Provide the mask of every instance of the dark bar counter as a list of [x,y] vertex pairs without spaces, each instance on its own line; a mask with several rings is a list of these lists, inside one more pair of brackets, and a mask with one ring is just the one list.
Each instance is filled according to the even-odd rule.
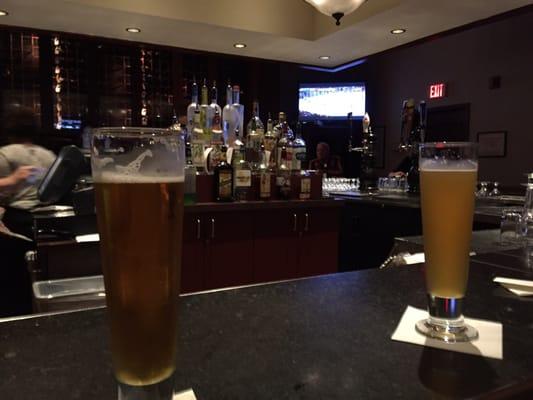
[[[467,316],[501,322],[503,326],[503,361],[422,347],[389,340],[406,306],[425,307],[426,301],[421,265],[343,273],[283,282],[182,296],[179,319],[179,355],[175,386],[177,390],[193,388],[198,399],[251,399],[446,398],[464,398],[489,393],[508,385],[527,385],[533,372],[532,300],[514,296],[491,281],[494,275],[521,277],[520,273],[472,262],[467,299]],[[116,399],[116,386],[112,375],[104,308],[0,322],[0,357],[0,399]]]

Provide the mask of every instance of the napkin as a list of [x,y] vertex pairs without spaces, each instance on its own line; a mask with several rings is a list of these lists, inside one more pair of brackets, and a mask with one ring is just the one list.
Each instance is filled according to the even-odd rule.
[[476,355],[498,359],[503,359],[502,328],[502,324],[500,323],[476,319],[465,318],[465,322],[478,330],[479,334],[479,338],[471,342],[463,343],[448,343],[435,339],[429,338],[416,331],[415,326],[416,322],[428,317],[428,312],[408,305],[396,329],[391,337],[392,340],[399,341],[446,350]]
[[501,277],[495,277],[493,280],[494,282],[499,283],[505,288],[515,294],[519,296],[533,296],[533,281],[516,279]]
[[197,399],[192,389],[189,389],[178,393],[175,393],[173,396],[173,400],[197,400]]

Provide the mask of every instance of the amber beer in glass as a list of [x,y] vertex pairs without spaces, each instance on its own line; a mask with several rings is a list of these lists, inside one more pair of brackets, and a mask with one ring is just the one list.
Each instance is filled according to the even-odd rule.
[[101,245],[101,254],[106,292],[107,312],[110,324],[112,360],[116,377],[119,383],[119,399],[170,399],[172,395],[172,376],[175,369],[177,338],[177,304],[179,295],[182,236],[184,168],[184,146],[181,137],[175,132],[162,129],[138,128],[101,128],[94,133],[92,149],[92,167],[96,197],[96,206]]
[[416,327],[418,331],[430,337],[450,342],[463,342],[477,338],[477,331],[464,323],[462,312],[468,277],[470,244],[471,240],[478,166],[477,159],[476,145],[472,143],[427,143],[420,145],[420,176],[423,235],[425,255],[425,274],[429,308],[429,318],[417,323]]

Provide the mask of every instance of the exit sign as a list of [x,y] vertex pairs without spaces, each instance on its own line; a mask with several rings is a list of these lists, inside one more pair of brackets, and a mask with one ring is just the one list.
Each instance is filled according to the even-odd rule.
[[444,83],[434,83],[436,84],[431,84],[429,87],[429,98],[432,99],[442,98],[445,97],[446,93],[446,84]]

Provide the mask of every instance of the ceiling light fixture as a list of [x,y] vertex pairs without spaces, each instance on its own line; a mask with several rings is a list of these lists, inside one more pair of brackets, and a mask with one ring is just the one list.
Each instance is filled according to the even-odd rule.
[[340,25],[340,19],[344,16],[349,14],[353,12],[363,4],[367,0],[304,0],[310,4],[314,7],[320,12],[326,15],[333,17],[336,21],[336,26]]
[[321,60],[328,60],[332,57],[325,55],[317,57]]
[[129,27],[125,29],[127,30],[126,31],[130,33],[140,33],[142,29],[134,27]]
[[236,48],[237,48],[241,49],[247,47],[247,45],[243,43],[236,43],[232,45]]
[[4,10],[0,10],[0,16],[6,16],[10,14],[8,12]]
[[406,32],[406,29],[400,28],[396,28],[398,29],[394,29],[389,32],[392,34],[402,34]]

